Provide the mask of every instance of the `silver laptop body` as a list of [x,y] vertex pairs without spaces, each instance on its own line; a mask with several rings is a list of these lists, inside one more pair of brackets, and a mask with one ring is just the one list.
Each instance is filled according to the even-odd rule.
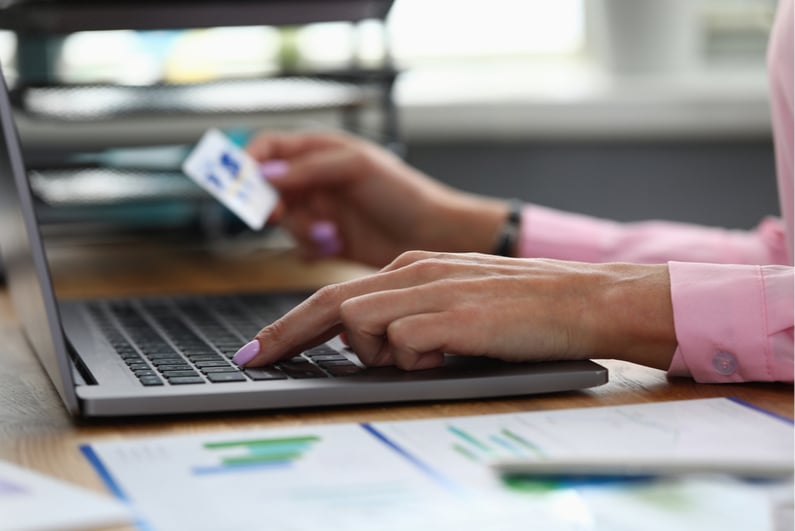
[[[208,346],[217,352],[199,356],[204,367],[193,370],[198,376],[164,377],[163,365],[158,365],[136,345],[118,346],[143,333],[139,327],[122,325],[118,317],[133,310],[141,310],[146,325],[156,330],[173,347],[184,334],[204,335],[201,318],[187,319],[182,335],[170,336],[154,320],[162,310],[190,317],[196,304],[203,305],[198,315],[209,313],[223,320],[226,312],[212,310],[215,299],[197,296],[158,297],[126,300],[56,301],[5,81],[0,75],[0,123],[3,137],[0,149],[0,246],[10,295],[26,337],[70,413],[77,416],[100,417],[271,409],[344,404],[475,398],[543,393],[586,388],[606,383],[608,370],[592,362],[505,363],[487,359],[448,356],[442,368],[408,373],[394,368],[366,368],[338,341],[329,342],[319,356],[301,358],[274,378],[266,378],[271,369],[264,369],[213,384],[209,365],[217,364],[216,370],[230,373],[235,369],[213,359],[215,354],[231,366],[229,334],[223,347]],[[272,294],[275,308],[284,311],[303,294]],[[248,295],[223,297],[223,303],[244,311]],[[231,331],[241,345],[252,336],[239,329]],[[152,383],[157,376],[162,383],[148,386],[141,382]],[[335,376],[343,364],[350,368]],[[223,326],[233,330],[234,324],[226,321]]]

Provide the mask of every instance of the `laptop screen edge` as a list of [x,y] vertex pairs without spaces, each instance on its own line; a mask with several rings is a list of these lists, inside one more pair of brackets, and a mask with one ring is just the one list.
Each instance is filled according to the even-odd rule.
[[18,318],[28,340],[70,413],[75,414],[79,409],[70,359],[68,354],[47,260],[34,208],[33,198],[24,165],[18,133],[14,119],[2,66],[0,64],[0,125],[3,137],[0,149],[0,250],[5,268],[7,285]]

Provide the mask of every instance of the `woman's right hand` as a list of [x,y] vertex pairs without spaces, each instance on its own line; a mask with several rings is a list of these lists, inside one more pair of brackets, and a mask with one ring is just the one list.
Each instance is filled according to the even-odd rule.
[[489,252],[493,248],[497,233],[507,211],[506,202],[469,194],[447,187],[407,165],[385,149],[359,138],[341,132],[316,132],[298,133],[264,132],[247,145],[247,151],[260,162],[283,161],[285,165],[272,165],[282,171],[269,175],[269,181],[280,193],[281,201],[270,221],[281,224],[289,230],[305,257],[339,256],[378,267],[385,266],[404,251],[417,249],[454,252],[468,251]]
[[618,263],[596,264],[555,260],[507,258],[470,253],[442,253],[415,251],[405,253],[375,274],[322,288],[275,322],[266,326],[233,358],[237,364],[254,367],[268,365],[293,356],[342,332],[361,362],[368,366],[394,365],[407,371],[441,366],[445,354],[464,356],[485,356],[510,361],[572,360],[592,358],[615,358],[662,369],[669,367],[677,345],[671,298],[670,272],[667,265]]

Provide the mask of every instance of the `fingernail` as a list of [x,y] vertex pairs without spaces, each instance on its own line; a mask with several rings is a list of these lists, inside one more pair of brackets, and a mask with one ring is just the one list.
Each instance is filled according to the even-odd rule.
[[237,351],[233,358],[233,362],[240,366],[244,366],[254,358],[259,353],[260,347],[259,341],[255,339],[246,344]]
[[259,165],[261,176],[267,180],[277,179],[285,175],[289,169],[289,163],[284,160],[269,160]]
[[338,236],[337,227],[333,222],[327,221],[319,221],[310,226],[310,238],[315,244],[315,251],[322,256],[333,256],[339,254],[342,249],[342,244]]

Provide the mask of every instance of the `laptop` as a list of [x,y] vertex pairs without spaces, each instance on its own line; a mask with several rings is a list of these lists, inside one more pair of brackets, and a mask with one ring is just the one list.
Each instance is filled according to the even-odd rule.
[[28,341],[71,415],[85,417],[108,417],[273,409],[350,404],[463,399],[556,392],[597,386],[607,382],[607,369],[590,361],[510,363],[484,358],[447,356],[443,367],[409,373],[393,367],[365,368],[343,343],[336,339],[273,366],[242,370],[230,361],[233,353],[260,329],[306,297],[308,293],[248,293],[221,295],[197,294],[116,299],[58,300],[55,295],[5,82],[0,75],[0,124],[3,130],[0,151],[0,249],[12,302]]

